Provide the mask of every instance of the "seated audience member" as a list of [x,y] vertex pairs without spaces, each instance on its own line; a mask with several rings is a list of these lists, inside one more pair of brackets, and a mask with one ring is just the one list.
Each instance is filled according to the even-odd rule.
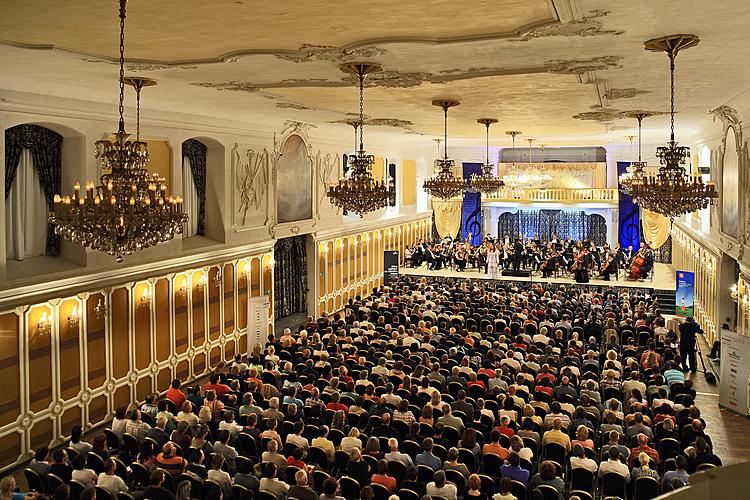
[[434,473],[433,481],[426,485],[426,495],[433,497],[442,497],[448,500],[457,500],[458,491],[455,485],[446,481],[445,471],[439,470]]
[[556,469],[554,464],[549,461],[543,461],[539,467],[539,472],[532,477],[529,487],[532,491],[540,485],[546,485],[554,487],[558,492],[558,498],[562,500],[565,487],[564,481],[556,475]]

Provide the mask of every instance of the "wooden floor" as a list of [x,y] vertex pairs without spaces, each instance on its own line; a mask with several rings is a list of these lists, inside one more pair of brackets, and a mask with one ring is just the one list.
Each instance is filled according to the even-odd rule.
[[[688,375],[693,382],[697,393],[696,404],[701,410],[701,415],[707,423],[706,432],[711,438],[714,446],[714,451],[722,460],[725,466],[750,460],[750,419],[721,408],[718,404],[719,396],[719,385],[711,385],[706,382],[703,373],[699,372],[693,375]],[[701,336],[699,340],[702,353],[709,353],[709,347]],[[706,367],[710,370],[707,360]]]
[[[598,279],[591,279],[589,284],[607,286],[619,286],[649,288],[664,290],[674,290],[676,285],[674,268],[668,264],[656,263],[654,269],[654,277],[642,281],[626,279],[623,270],[619,274],[619,279],[615,280],[613,275],[611,282]],[[481,279],[489,279],[488,275],[471,268],[462,272],[449,269],[433,270],[428,270],[427,265],[416,268],[403,267],[399,270],[401,274],[410,275],[441,276],[459,277]],[[576,283],[570,274],[559,278],[542,278],[540,274],[535,274],[530,279],[535,282],[569,284]],[[501,276],[500,280],[523,281],[529,282],[530,278],[524,278]]]

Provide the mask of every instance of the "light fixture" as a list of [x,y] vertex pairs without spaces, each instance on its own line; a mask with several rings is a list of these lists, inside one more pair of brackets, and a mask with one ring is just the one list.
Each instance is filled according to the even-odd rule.
[[217,270],[217,271],[213,279],[215,286],[220,290],[223,286],[223,276],[221,270]]
[[51,318],[48,317],[48,314],[45,310],[37,323],[37,333],[41,335],[51,335]]
[[148,308],[151,302],[152,296],[151,290],[149,286],[147,285],[146,285],[143,290],[140,297],[140,303],[142,307]]
[[273,256],[269,256],[269,259],[267,265],[268,268],[273,269],[275,266],[275,260]]
[[69,328],[78,328],[80,321],[80,315],[79,310],[77,305],[74,305],[70,313],[67,318]]
[[495,193],[504,186],[503,180],[495,176],[492,171],[493,167],[489,160],[489,129],[491,125],[499,121],[493,118],[483,118],[476,121],[486,126],[486,160],[483,166],[481,175],[473,174],[470,183],[472,188],[485,195],[489,195]]
[[656,153],[661,165],[657,175],[644,175],[643,179],[631,184],[630,194],[641,207],[656,213],[672,218],[702,209],[713,203],[718,196],[713,181],[704,183],[700,175],[692,176],[683,165],[690,154],[689,147],[679,146],[675,139],[674,128],[675,106],[675,87],[674,83],[675,61],[678,51],[698,45],[700,39],[694,34],[678,34],[650,40],[644,43],[647,50],[667,52],[670,64],[670,139],[665,146],[658,147]]
[[448,109],[459,105],[459,101],[443,100],[435,100],[431,104],[442,108],[444,112],[444,156],[442,159],[438,158],[435,163],[437,172],[424,181],[423,188],[427,193],[435,197],[445,200],[458,196],[468,189],[468,185],[465,179],[461,178],[455,176],[453,171],[454,161],[448,158],[447,151],[447,123]]
[[730,287],[730,293],[732,301],[736,303],[739,301],[739,292],[738,285],[739,284],[735,283]]
[[94,311],[96,315],[97,319],[101,319],[106,315],[107,311],[108,310],[106,305],[103,301],[101,297],[99,299],[96,306],[94,307]]
[[396,193],[390,178],[386,180],[375,180],[372,175],[372,169],[375,160],[375,156],[365,154],[363,139],[364,125],[364,109],[363,100],[365,79],[368,74],[381,70],[379,65],[368,63],[349,63],[341,66],[342,71],[356,75],[359,81],[360,101],[359,142],[359,149],[349,159],[350,168],[345,177],[341,178],[337,184],[330,187],[327,193],[331,203],[345,211],[355,213],[362,217],[366,214],[386,207],[395,204],[395,197]]
[[115,256],[117,262],[122,262],[124,256],[169,240],[181,232],[188,216],[182,211],[182,198],[167,196],[167,186],[156,174],[152,175],[147,170],[149,158],[146,143],[139,140],[131,141],[125,131],[124,116],[124,33],[126,0],[120,0],[119,7],[120,28],[119,117],[118,131],[113,140],[96,141],[96,156],[103,171],[98,187],[92,182],[87,182],[85,198],[80,196],[80,184],[75,183],[73,196],[54,195],[54,210],[49,215],[50,222],[54,225],[56,233],[76,243]]
[[531,166],[533,138],[526,139],[529,143],[528,166],[524,168],[516,164],[515,159],[515,138],[523,132],[512,130],[504,132],[512,138],[512,144],[513,158],[507,175],[503,177],[504,184],[514,192],[516,197],[520,196],[517,191],[528,189],[539,188],[551,180],[551,176]]
[[[645,171],[646,163],[642,161],[641,149],[642,141],[642,123],[643,119],[652,115],[652,113],[640,112],[631,113],[626,116],[636,118],[638,122],[638,162],[631,162],[626,171],[619,178],[619,182],[621,186],[621,190],[626,193],[630,193],[630,190],[633,184],[642,183],[645,175]],[[629,136],[630,141],[632,142],[633,137]]]
[[204,287],[206,282],[205,274],[201,273],[197,281],[196,285],[199,290],[203,290]]

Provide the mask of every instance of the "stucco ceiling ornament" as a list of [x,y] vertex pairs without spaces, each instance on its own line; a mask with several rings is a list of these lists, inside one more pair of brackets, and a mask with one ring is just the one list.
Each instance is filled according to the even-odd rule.
[[[367,87],[405,88],[421,86],[424,82],[430,82],[432,77],[432,73],[422,72],[403,72],[395,70],[384,70],[373,75],[367,81]],[[351,84],[356,83],[356,77],[349,75],[343,80]]]
[[717,119],[721,120],[726,126],[733,125],[739,125],[740,120],[739,119],[737,110],[729,106],[725,105],[721,105],[708,112],[713,115],[714,122]]
[[240,197],[240,204],[237,211],[242,215],[242,225],[245,225],[248,214],[251,209],[261,210],[266,196],[268,181],[269,153],[264,149],[262,153],[258,153],[252,149],[247,149],[245,160],[241,157],[239,150],[235,148],[234,152],[236,165],[236,181]]
[[250,82],[232,81],[228,82],[190,82],[189,85],[215,89],[218,90],[236,91],[252,93],[258,92],[261,89]]
[[295,103],[287,102],[279,102],[275,104],[277,108],[284,109],[290,109],[307,111],[309,110],[313,110],[314,108],[307,106]]
[[356,48],[349,50],[334,46],[325,46],[304,44],[297,52],[277,54],[276,57],[298,63],[317,61],[328,61],[336,63],[341,63],[350,61],[354,59],[363,58],[367,59],[387,54],[386,50],[374,46]]
[[598,9],[590,11],[579,20],[575,20],[565,23],[550,25],[531,29],[526,32],[522,36],[508,39],[509,42],[527,42],[537,38],[553,37],[557,36],[580,37],[584,37],[606,35],[622,35],[625,31],[619,30],[604,29],[602,23],[595,19],[604,17],[609,14],[609,11]]
[[603,95],[604,99],[611,100],[632,98],[638,95],[645,94],[653,92],[649,90],[644,90],[633,88],[611,88],[606,91]]
[[548,72],[558,74],[574,74],[579,75],[589,71],[613,69],[622,68],[620,62],[624,57],[617,55],[611,55],[607,56],[600,56],[588,59],[549,60],[545,62],[544,67]]

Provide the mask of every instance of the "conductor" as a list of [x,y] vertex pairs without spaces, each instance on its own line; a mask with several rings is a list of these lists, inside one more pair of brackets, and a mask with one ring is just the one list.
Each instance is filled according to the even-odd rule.
[[697,369],[696,350],[696,335],[705,333],[695,321],[693,317],[687,317],[685,322],[679,326],[680,335],[679,344],[679,349],[682,362],[682,369],[686,372],[689,368],[692,373],[696,373]]
[[514,271],[519,271],[522,258],[522,254],[524,250],[524,246],[519,236],[514,243],[513,248],[513,265]]

